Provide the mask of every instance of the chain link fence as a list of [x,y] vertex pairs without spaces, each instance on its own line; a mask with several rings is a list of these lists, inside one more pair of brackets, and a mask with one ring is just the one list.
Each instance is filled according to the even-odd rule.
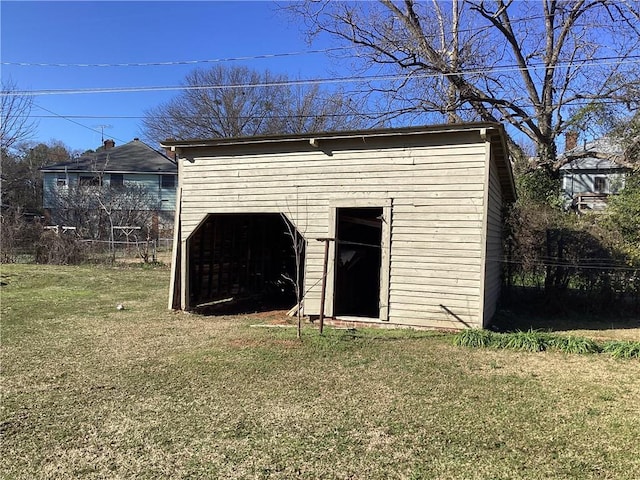
[[5,263],[79,264],[84,263],[161,263],[170,264],[173,239],[165,237],[159,238],[138,238],[134,235],[128,235],[123,239],[104,240],[79,238],[76,229],[59,225],[46,226],[37,221],[29,221],[17,216],[2,215],[0,229],[0,262]]

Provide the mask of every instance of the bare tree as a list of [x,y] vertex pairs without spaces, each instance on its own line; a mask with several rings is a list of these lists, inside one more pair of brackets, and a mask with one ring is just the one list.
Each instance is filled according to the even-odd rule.
[[3,80],[0,98],[0,147],[4,155],[9,150],[18,144],[19,142],[27,140],[35,131],[37,125],[30,117],[33,101],[32,97],[20,91],[12,80]]
[[74,184],[57,191],[52,197],[53,205],[51,209],[52,222],[59,224],[74,227],[80,237],[88,239],[108,239],[113,242],[113,227],[139,227],[145,232],[152,228],[153,215],[157,208],[152,197],[146,189],[138,185],[126,185],[122,187],[114,187],[96,182],[92,185]]
[[320,86],[316,84],[309,87],[297,86],[289,88],[288,97],[284,110],[280,115],[280,119],[272,133],[286,133],[297,134],[327,131],[336,131],[348,129],[361,128],[367,124],[365,118],[359,105],[340,91],[327,93],[321,91]]
[[602,137],[609,137],[622,148],[622,154],[618,156],[617,161],[632,168],[640,168],[640,85],[627,93],[628,101],[626,105],[605,101],[595,101],[576,111],[568,123],[578,132],[583,132],[595,138]]
[[294,256],[295,268],[294,277],[284,276],[286,280],[293,285],[296,299],[295,313],[297,318],[297,338],[301,340],[302,324],[302,318],[304,294],[303,295],[302,273],[304,269],[303,265],[306,248],[306,239],[303,233],[299,231],[297,226],[293,224],[289,217],[284,213],[280,213],[281,217],[287,229],[287,234],[291,239]]
[[261,73],[246,67],[227,67],[218,65],[210,69],[197,69],[188,74],[185,80],[185,90],[173,99],[146,112],[143,127],[146,136],[151,140],[160,141],[170,138],[182,139],[235,137],[283,133],[299,133],[323,130],[338,130],[363,126],[363,119],[358,114],[358,108],[338,92],[324,93],[316,86],[308,88],[291,85],[286,76],[274,75],[267,71]]
[[13,147],[10,152],[4,152],[0,160],[1,164],[0,189],[2,193],[2,203],[12,209],[18,209],[30,213],[42,213],[43,189],[43,175],[40,169],[46,165],[70,160],[72,152],[62,143],[58,141],[52,141],[47,144],[41,143],[21,142]]
[[637,111],[632,117],[619,122],[613,130],[613,134],[618,138],[619,138],[624,149],[624,161],[638,169],[640,168],[640,111]]
[[309,35],[328,34],[355,47],[357,51],[352,57],[360,73],[395,74],[383,83],[369,82],[360,86],[359,93],[387,101],[387,108],[381,112],[381,118],[401,118],[408,122],[418,119],[475,120],[505,122],[511,127],[511,132],[528,138],[536,147],[539,164],[552,173],[556,168],[556,139],[568,128],[567,119],[587,102],[602,100],[621,103],[632,101],[628,94],[640,81],[637,57],[640,50],[639,9],[637,2],[597,0],[522,2],[511,0],[455,0],[451,2],[426,2],[381,0],[376,3],[356,2],[307,1],[286,7],[306,22]]
[[105,173],[109,164],[109,155],[103,163],[94,162],[91,176],[80,177],[70,184],[62,186],[52,185],[53,190],[49,192],[51,220],[55,223],[74,228],[81,238],[99,240],[108,238],[112,245],[114,239],[114,227],[138,227],[145,232],[151,230],[153,216],[159,209],[158,200],[142,185],[134,183],[114,186],[104,181]]

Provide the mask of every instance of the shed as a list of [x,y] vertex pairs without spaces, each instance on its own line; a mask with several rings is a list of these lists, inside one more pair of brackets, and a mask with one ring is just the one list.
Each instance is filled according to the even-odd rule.
[[[327,279],[323,314],[334,319],[389,325],[455,329],[486,326],[495,312],[501,285],[503,207],[516,197],[503,126],[491,122],[297,135],[164,142],[162,146],[173,150],[178,157],[179,182],[169,308],[189,310],[223,298],[261,293],[274,294],[296,275],[296,257],[299,261],[304,314],[312,317],[320,314],[323,278]],[[304,249],[296,256],[289,230],[304,239]]]

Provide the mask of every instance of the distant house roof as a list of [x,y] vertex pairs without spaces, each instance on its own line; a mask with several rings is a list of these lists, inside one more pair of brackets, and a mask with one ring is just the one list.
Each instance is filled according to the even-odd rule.
[[627,169],[624,165],[620,163],[623,157],[624,153],[622,146],[610,137],[602,137],[571,149],[564,152],[559,160],[565,164],[560,167],[561,171],[584,170],[600,170]]
[[[155,150],[138,139],[137,139],[117,147],[103,148],[94,153],[90,153],[68,162],[64,162],[46,166],[40,169],[44,172],[93,172],[116,173],[177,173],[177,166],[175,162],[163,154]],[[110,141],[105,141],[106,147]]]

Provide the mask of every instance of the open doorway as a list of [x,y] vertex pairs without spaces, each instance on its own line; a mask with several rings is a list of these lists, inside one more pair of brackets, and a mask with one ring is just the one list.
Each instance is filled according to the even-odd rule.
[[289,308],[297,303],[295,291],[295,279],[299,278],[299,285],[303,285],[304,243],[299,252],[295,251],[291,235],[295,229],[283,215],[274,213],[223,214],[209,214],[189,238],[189,303],[194,308],[213,313],[241,313],[245,311],[254,311]]
[[334,316],[353,316],[373,318],[379,318],[380,312],[380,277],[382,258],[382,221],[383,209],[379,207],[366,207],[364,208],[337,208],[336,213],[336,239],[334,311]]

